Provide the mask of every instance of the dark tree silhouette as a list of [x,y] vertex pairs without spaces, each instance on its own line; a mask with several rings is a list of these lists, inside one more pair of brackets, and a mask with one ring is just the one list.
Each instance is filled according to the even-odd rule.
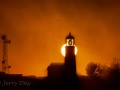
[[120,64],[119,59],[115,58],[114,58],[112,63],[111,64],[110,69],[109,67],[109,72],[110,76],[114,77],[115,78],[119,77],[120,75]]
[[88,63],[88,65],[86,67],[86,72],[88,76],[94,76],[98,66],[96,63],[92,62]]

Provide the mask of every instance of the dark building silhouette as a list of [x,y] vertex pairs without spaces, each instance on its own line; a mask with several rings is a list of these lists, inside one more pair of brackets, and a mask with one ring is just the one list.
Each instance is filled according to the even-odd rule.
[[75,40],[73,36],[72,36],[70,32],[69,34],[65,39],[65,58],[64,63],[51,63],[49,67],[48,65],[47,71],[48,69],[48,77],[47,77],[49,82],[48,83],[48,87],[54,86],[51,88],[53,89],[65,90],[67,89],[74,90],[78,90],[77,79],[78,81],[76,73],[76,60],[75,55],[76,57],[75,52]]
[[49,65],[47,69],[48,71],[48,77],[53,78],[59,78],[57,77],[61,78],[64,77],[65,78],[69,78],[77,76],[76,75],[76,65],[75,50],[75,40],[73,36],[72,36],[70,32],[69,34],[65,39],[65,59],[64,63],[54,63],[50,64],[50,67]]
[[56,79],[60,77],[61,77],[61,76],[63,73],[64,67],[63,63],[51,63],[49,67],[48,65],[47,71],[48,69],[48,77],[53,78],[51,79]]

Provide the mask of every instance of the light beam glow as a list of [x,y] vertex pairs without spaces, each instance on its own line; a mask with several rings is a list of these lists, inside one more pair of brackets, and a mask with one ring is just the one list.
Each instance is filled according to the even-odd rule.
[[[61,48],[61,52],[64,57],[65,55],[65,48],[66,44],[64,44]],[[77,47],[75,45],[75,56],[77,53]]]

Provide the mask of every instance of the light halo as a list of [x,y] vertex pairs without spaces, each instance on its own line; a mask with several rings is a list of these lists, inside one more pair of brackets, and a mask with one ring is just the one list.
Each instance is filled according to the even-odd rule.
[[[61,48],[61,52],[64,57],[65,57],[65,48],[66,44],[63,44]],[[77,48],[74,44],[75,48],[75,56],[77,53]]]

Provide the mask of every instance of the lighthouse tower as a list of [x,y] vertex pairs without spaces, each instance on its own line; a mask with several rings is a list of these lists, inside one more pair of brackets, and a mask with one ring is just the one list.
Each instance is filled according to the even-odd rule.
[[65,73],[67,77],[70,76],[68,77],[72,77],[76,76],[76,59],[75,55],[76,57],[75,52],[75,39],[71,34],[70,32],[69,35],[66,37],[65,42],[66,46],[65,47],[65,63],[64,64],[65,68],[63,69],[65,69]]

